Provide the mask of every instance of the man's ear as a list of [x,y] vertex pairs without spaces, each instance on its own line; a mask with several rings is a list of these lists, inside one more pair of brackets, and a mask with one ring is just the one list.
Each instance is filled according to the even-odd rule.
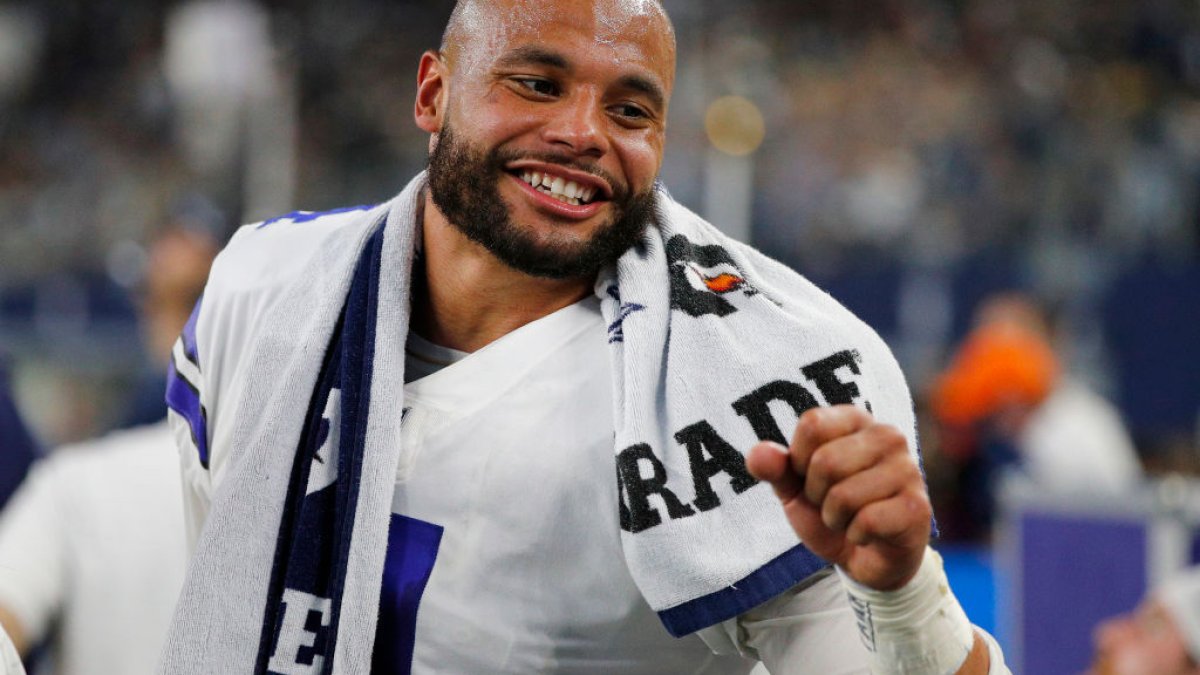
[[440,53],[432,50],[424,53],[421,58],[418,71],[418,85],[414,109],[414,117],[418,128],[431,134],[438,134],[442,128],[445,112],[448,87],[447,74],[447,64]]

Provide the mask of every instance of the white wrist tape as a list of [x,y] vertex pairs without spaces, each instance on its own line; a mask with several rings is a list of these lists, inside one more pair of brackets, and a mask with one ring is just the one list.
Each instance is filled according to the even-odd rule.
[[861,638],[869,653],[870,670],[877,675],[948,675],[958,671],[974,645],[974,630],[951,590],[939,554],[927,547],[921,564],[914,578],[901,588],[893,591],[879,591],[863,586],[849,577],[840,567],[836,569],[848,593],[850,604],[855,613]]

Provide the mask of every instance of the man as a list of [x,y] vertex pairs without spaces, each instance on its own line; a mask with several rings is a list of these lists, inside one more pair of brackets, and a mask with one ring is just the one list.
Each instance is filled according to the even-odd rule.
[[[430,169],[389,204],[322,214],[303,213],[243,228],[218,261],[193,327],[175,348],[177,374],[168,390],[197,526],[205,519],[162,668],[169,672],[637,672],[747,672],[758,658],[776,672],[1006,672],[999,651],[967,623],[927,546],[932,518],[913,448],[911,401],[887,348],[827,296],[758,254],[727,241],[656,188],[676,56],[672,28],[659,3],[646,0],[463,0],[452,15],[440,51],[423,54],[418,71],[415,122],[430,135]],[[813,390],[835,406],[802,415],[789,449],[770,404],[800,413],[818,405]],[[770,360],[810,352],[794,364],[807,383],[785,379]],[[763,438],[746,459],[722,435],[740,421],[737,440]],[[865,409],[873,406],[907,430],[877,424]],[[754,386],[730,407],[723,396]],[[776,292],[774,278],[804,302]]]
[[[120,673],[132,675],[154,671],[183,580],[187,554],[181,491],[172,435],[165,420],[165,406],[160,406],[157,421],[57,450],[36,464],[0,517],[0,624],[22,655],[44,642],[59,672],[76,675]],[[173,225],[158,233],[149,247],[140,317],[147,347],[161,361],[169,354],[173,337],[182,329],[203,286],[218,244],[207,233]]]
[[1200,670],[1200,571],[1194,569],[1179,574],[1168,580],[1147,597],[1134,612],[1105,621],[1095,632],[1096,659],[1091,672],[1095,675],[1196,675]]
[[1031,299],[1017,293],[1001,293],[985,299],[976,311],[975,324],[933,389],[931,404],[941,427],[943,452],[959,466],[960,491],[964,502],[963,512],[971,517],[963,532],[984,538],[990,534],[1001,477],[1006,473],[1023,477],[1040,490],[1062,494],[1102,492],[1119,495],[1135,490],[1143,479],[1139,458],[1118,409],[1064,369],[1053,349],[1051,331],[1044,313]]
[[[187,559],[178,462],[172,452],[173,438],[166,421],[166,407],[161,406],[155,421],[61,449],[37,463],[0,517],[0,623],[23,656],[40,643],[49,643],[49,654],[59,672],[73,675],[119,673],[134,675],[153,672],[179,595]],[[203,288],[218,245],[208,233],[181,224],[164,227],[149,244],[139,317],[145,343],[158,360],[165,358]]]
[[59,671],[73,675],[153,672],[185,572],[186,544],[177,466],[171,454],[172,436],[164,421],[59,449],[37,463],[0,518],[0,623],[22,656],[40,644],[46,644]]

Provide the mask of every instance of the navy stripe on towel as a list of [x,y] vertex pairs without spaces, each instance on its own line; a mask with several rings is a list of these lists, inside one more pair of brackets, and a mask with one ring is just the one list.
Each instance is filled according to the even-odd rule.
[[724,589],[659,612],[659,618],[672,636],[681,637],[737,616],[777,596],[828,565],[825,561],[809,551],[802,544],[798,544],[746,577]]

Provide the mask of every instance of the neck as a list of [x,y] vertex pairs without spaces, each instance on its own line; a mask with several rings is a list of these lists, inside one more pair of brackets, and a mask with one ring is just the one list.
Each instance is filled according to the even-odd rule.
[[474,352],[513,330],[581,300],[593,287],[593,279],[548,279],[532,276],[509,267],[446,220],[426,191],[422,218],[424,265],[414,270],[412,326],[416,333],[438,345],[466,352]]

